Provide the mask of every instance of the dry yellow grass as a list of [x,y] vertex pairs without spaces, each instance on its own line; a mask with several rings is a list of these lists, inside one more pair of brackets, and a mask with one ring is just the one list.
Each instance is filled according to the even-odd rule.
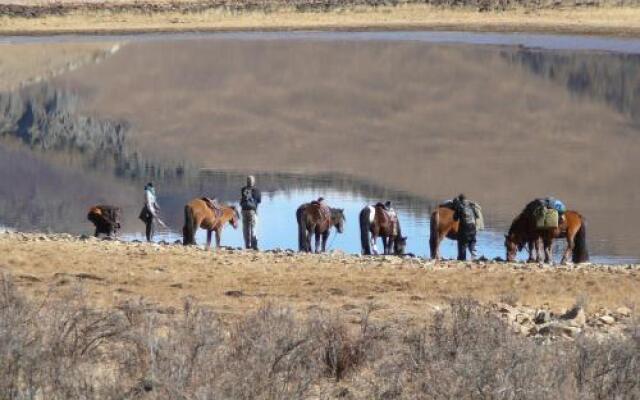
[[251,12],[233,14],[216,10],[199,13],[178,13],[166,12],[151,14],[130,12],[84,11],[62,16],[51,16],[36,18],[0,17],[0,34],[39,34],[76,32],[81,33],[140,32],[167,31],[281,30],[340,29],[348,30],[367,29],[385,30],[422,29],[435,30],[439,29],[473,31],[521,31],[639,36],[640,32],[640,8],[626,7],[616,7],[540,10],[517,10],[481,13],[473,9],[445,9],[424,5],[405,5],[394,7],[360,7],[324,12],[298,12],[292,9],[281,9],[273,13]]
[[[81,280],[91,304],[106,308],[139,297],[161,307],[180,307],[184,298],[188,296],[222,314],[241,315],[266,303],[289,306],[303,313],[316,309],[340,310],[355,317],[365,308],[373,305],[376,309],[373,315],[377,318],[411,323],[421,321],[452,297],[471,297],[482,302],[499,302],[506,296],[532,307],[547,307],[559,311],[574,304],[576,299],[587,297],[589,311],[640,304],[640,269],[592,267],[573,269],[517,265],[449,263],[436,264],[423,260],[403,260],[396,258],[364,258],[340,255],[325,256],[222,251],[215,253],[193,248],[112,242],[82,241],[43,236],[46,240],[20,234],[2,234],[0,238],[0,272],[12,275],[17,284],[38,298],[73,287]],[[240,296],[228,295],[233,291],[242,292]]]
[[79,43],[19,44],[0,44],[0,91],[12,90],[22,85],[51,78],[51,77],[78,67],[84,64],[97,61],[107,54],[117,49],[114,43],[99,42],[101,43]]

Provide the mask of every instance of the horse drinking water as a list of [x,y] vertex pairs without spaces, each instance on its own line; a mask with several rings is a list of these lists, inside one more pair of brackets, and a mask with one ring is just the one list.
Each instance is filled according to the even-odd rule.
[[338,233],[343,233],[346,220],[343,209],[331,208],[324,204],[321,198],[320,200],[309,203],[302,204],[296,211],[296,218],[298,225],[298,233],[299,251],[308,252],[312,252],[311,243],[311,236],[315,234],[315,253],[326,252],[326,245],[329,235],[331,227],[335,227]]
[[119,207],[108,205],[98,205],[91,207],[87,215],[87,219],[93,223],[95,227],[95,237],[98,237],[101,233],[108,237],[112,237],[116,236],[118,231],[121,227],[120,219],[121,215],[121,210]]
[[394,210],[389,210],[381,202],[373,206],[367,206],[361,210],[359,217],[361,237],[362,254],[367,255],[371,255],[373,249],[373,254],[377,254],[376,242],[378,237],[382,238],[383,246],[383,250],[385,255],[393,254],[398,255],[404,254],[406,245],[407,238],[402,236],[400,223]]
[[[528,204],[525,208],[514,220],[505,238],[506,257],[508,261],[514,261],[518,251],[522,250],[526,244],[529,254],[528,262],[541,261],[540,243],[544,248],[544,263],[550,263],[552,259],[552,243],[554,239],[566,237],[567,246],[560,263],[565,264],[571,254],[573,263],[581,263],[589,260],[586,238],[586,225],[584,217],[575,211],[566,211],[562,220],[554,228],[539,228],[536,222],[535,212],[539,202],[535,201]],[[534,259],[534,249],[537,255]]]

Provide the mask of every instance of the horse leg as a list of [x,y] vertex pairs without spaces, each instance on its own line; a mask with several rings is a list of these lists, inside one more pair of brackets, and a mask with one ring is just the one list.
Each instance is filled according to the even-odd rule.
[[207,240],[205,248],[205,250],[209,251],[208,250],[210,249],[212,236],[212,230],[207,230]]
[[391,253],[391,245],[392,241],[390,236],[384,237],[383,235],[382,239],[384,244],[384,251],[385,255],[390,255]]
[[305,247],[305,252],[310,253],[312,252],[311,242],[311,238],[313,234],[313,231],[309,229],[307,229],[307,232],[305,242],[306,240]]
[[572,231],[568,228],[567,229],[566,237],[567,241],[567,247],[563,255],[561,260],[561,264],[564,265],[566,264],[570,254],[572,254],[574,250],[575,246],[575,236],[576,232]]
[[[535,261],[534,254],[534,248],[535,242],[533,241],[528,241],[527,244],[527,249],[529,253],[529,257],[528,258],[527,263],[532,263]],[[535,250],[537,253],[537,246],[535,246]]]
[[221,235],[222,231],[220,228],[219,230],[215,230],[216,238],[216,248],[220,248],[221,244]]
[[330,232],[330,230],[328,230],[321,235],[322,241],[322,251],[323,253],[326,252],[326,246]]
[[531,241],[534,250],[536,254],[535,258],[533,260],[534,262],[541,263],[542,261],[542,244],[541,239],[538,238]]
[[321,246],[320,242],[321,240],[321,236],[316,230],[315,235],[315,253],[318,254],[320,253]]
[[546,235],[543,239],[544,250],[545,256],[544,262],[547,264],[551,264],[553,260],[552,251],[552,238]]
[[371,246],[372,252],[374,255],[378,255],[377,242],[377,236],[374,234],[372,234],[371,237]]
[[434,252],[432,257],[436,260],[440,260],[442,257],[440,251],[440,245],[444,240],[446,236],[446,233],[439,233],[436,238],[436,240],[434,244]]

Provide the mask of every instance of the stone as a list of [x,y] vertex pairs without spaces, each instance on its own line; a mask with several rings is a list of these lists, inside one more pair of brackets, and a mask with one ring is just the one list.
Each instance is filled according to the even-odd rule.
[[630,308],[626,307],[620,307],[615,310],[615,312],[616,314],[622,317],[630,317],[632,313],[632,311]]
[[531,319],[529,315],[522,313],[518,313],[515,317],[515,321],[520,324],[526,324],[531,322]]
[[511,306],[505,303],[498,303],[500,304],[496,304],[496,307],[497,311],[503,314],[511,314],[515,313],[515,309]]
[[600,321],[607,325],[612,325],[615,323],[615,319],[612,316],[608,315],[604,315],[599,317],[599,321]]
[[557,322],[552,322],[541,327],[537,330],[538,334],[545,336],[576,338],[581,331],[580,327],[570,326],[563,323]]
[[583,326],[586,322],[586,316],[583,308],[579,306],[576,306],[571,309],[559,317],[561,320],[565,321],[570,325],[579,327]]
[[547,310],[541,309],[537,311],[536,312],[534,322],[537,324],[543,324],[547,323],[551,321],[551,315],[549,311]]

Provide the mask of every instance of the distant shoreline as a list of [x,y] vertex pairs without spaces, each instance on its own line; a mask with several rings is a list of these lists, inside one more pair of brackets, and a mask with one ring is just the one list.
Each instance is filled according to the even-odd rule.
[[16,6],[0,5],[0,36],[23,36],[77,34],[98,34],[102,35],[187,32],[287,31],[315,30],[324,31],[412,31],[416,30],[513,33],[517,32],[592,35],[640,38],[640,7],[610,7],[543,9],[521,9],[481,12],[473,8],[437,8],[429,5],[415,4],[392,6],[348,6],[344,8],[332,8],[325,11],[307,10],[291,7],[277,7],[272,10],[250,10],[230,11],[211,5],[204,9],[201,4],[181,3],[177,6],[150,2],[115,6],[104,3],[90,3],[91,7],[65,4],[30,6]]

